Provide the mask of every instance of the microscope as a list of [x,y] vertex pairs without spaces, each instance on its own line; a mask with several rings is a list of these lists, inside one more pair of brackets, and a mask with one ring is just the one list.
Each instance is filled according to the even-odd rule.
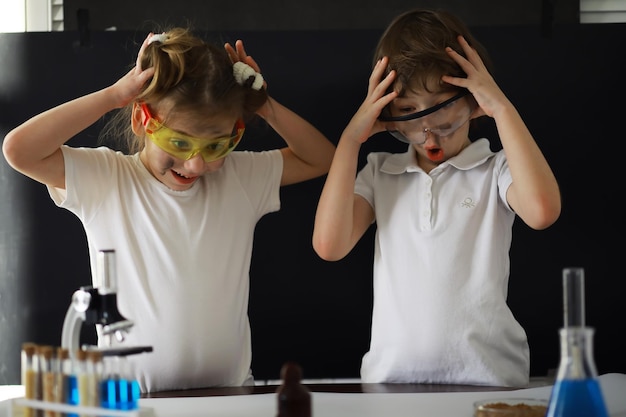
[[85,346],[83,350],[100,350],[104,356],[124,356],[139,353],[152,351],[152,346],[140,346],[121,348],[110,348],[112,339],[123,342],[134,323],[126,318],[118,311],[117,302],[117,275],[114,249],[99,250],[97,259],[96,272],[96,279],[93,286],[82,287],[74,292],[63,323],[61,343],[62,347],[68,349],[71,359],[76,359],[77,352],[80,348],[80,334],[84,324],[95,325],[98,330],[98,337],[104,338],[104,343],[99,343],[107,347],[101,349],[91,346]]

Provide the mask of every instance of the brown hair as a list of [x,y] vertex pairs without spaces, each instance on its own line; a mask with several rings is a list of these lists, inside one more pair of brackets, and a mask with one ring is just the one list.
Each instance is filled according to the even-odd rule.
[[[155,67],[154,74],[136,98],[134,102],[144,102],[160,114],[161,120],[166,125],[168,118],[183,114],[193,117],[196,128],[201,128],[203,122],[217,116],[226,115],[249,119],[268,99],[266,88],[256,90],[251,88],[253,77],[240,86],[236,81],[233,74],[233,65],[224,47],[206,42],[193,34],[190,29],[174,28],[164,32],[163,40],[150,43],[144,50],[141,60],[142,69]],[[133,105],[132,101],[112,119],[101,136],[116,136],[131,154],[143,149],[145,138],[134,135],[130,126],[130,119]]]
[[473,48],[475,48],[487,67],[491,69],[491,62],[484,47],[476,40],[462,21],[448,12],[440,10],[434,10],[414,9],[397,16],[389,25],[378,42],[373,59],[373,64],[383,57],[389,57],[387,73],[394,69],[397,73],[393,88],[401,95],[406,91],[420,89],[431,92],[433,81],[437,81],[439,87],[443,89],[453,89],[457,88],[441,82],[442,75],[449,75],[457,77],[466,77],[465,73],[457,63],[450,57],[444,49],[449,46],[464,57],[466,57],[457,38],[461,34]]

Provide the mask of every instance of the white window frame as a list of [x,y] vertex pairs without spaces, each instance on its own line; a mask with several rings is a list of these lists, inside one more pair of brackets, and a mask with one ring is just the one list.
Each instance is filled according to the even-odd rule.
[[63,0],[0,0],[0,9],[2,12],[0,18],[0,32],[33,32],[64,31]]
[[580,23],[617,23],[626,22],[626,0],[580,0]]

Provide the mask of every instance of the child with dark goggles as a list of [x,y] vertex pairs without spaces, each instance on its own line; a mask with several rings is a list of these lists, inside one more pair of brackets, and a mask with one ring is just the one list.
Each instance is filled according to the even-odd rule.
[[392,116],[388,114],[388,109],[386,109],[386,114],[381,114],[378,119],[385,122],[392,122],[387,125],[388,132],[397,139],[403,142],[413,144],[422,145],[426,142],[429,132],[441,138],[450,136],[471,118],[472,108],[464,101],[459,100],[471,93],[465,89],[452,97],[432,107],[414,113],[398,116]]

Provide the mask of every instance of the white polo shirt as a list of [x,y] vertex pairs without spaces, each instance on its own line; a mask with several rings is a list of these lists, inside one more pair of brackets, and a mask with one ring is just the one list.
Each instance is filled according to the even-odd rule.
[[529,349],[525,332],[506,304],[509,274],[509,252],[515,215],[506,202],[506,192],[512,180],[503,151],[492,153],[487,139],[481,139],[471,144],[458,155],[436,167],[428,174],[418,166],[413,148],[402,154],[374,153],[368,155],[367,164],[358,174],[355,191],[369,202],[375,211],[376,231],[374,265],[374,299],[370,350],[363,357],[361,375],[364,382],[450,383],[507,386],[525,386],[529,378]]

